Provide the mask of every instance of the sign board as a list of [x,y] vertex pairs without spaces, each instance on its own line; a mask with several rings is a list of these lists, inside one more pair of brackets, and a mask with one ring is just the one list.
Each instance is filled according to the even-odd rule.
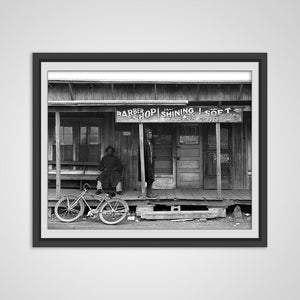
[[123,131],[123,136],[130,136],[131,134],[131,132],[129,131]]
[[137,107],[124,107],[116,109],[116,123],[164,123],[172,123],[176,122],[181,123],[214,123],[219,122],[221,123],[242,122],[243,113],[242,108],[238,107],[223,106],[221,107],[197,107],[189,106],[181,107],[175,106],[171,107],[159,106],[140,107],[136,106]]

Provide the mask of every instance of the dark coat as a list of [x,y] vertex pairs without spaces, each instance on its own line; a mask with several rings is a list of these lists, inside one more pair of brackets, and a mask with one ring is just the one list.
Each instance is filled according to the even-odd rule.
[[[146,182],[151,184],[155,179],[154,164],[155,157],[153,152],[152,162],[151,164],[151,156],[150,147],[145,137],[144,142],[144,151],[145,169],[145,182]],[[140,152],[139,154],[138,175],[138,178],[140,182],[141,180],[141,171],[140,156]]]
[[102,183],[102,188],[104,189],[115,188],[119,181],[121,181],[122,172],[122,168],[123,168],[120,160],[117,156],[111,155],[112,156],[107,155],[102,158],[100,163],[99,166],[99,170],[102,171],[100,175],[96,178]]

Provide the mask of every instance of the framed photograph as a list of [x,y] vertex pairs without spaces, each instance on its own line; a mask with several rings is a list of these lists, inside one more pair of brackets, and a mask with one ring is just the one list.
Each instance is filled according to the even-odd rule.
[[33,247],[267,247],[267,53],[33,53]]

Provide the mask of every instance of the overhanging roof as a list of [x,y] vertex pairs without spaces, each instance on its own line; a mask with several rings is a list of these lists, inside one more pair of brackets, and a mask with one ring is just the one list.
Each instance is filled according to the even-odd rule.
[[178,105],[187,105],[189,101],[187,100],[132,100],[49,100],[48,103],[49,106],[114,106],[123,105],[121,106],[128,105],[130,106],[135,105],[173,105],[171,106]]

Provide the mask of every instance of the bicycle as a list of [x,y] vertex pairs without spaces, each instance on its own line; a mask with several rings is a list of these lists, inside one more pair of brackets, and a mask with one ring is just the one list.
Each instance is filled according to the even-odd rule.
[[92,187],[88,184],[86,182],[83,186],[83,190],[78,196],[70,195],[63,196],[60,200],[56,203],[54,211],[56,216],[60,221],[68,223],[75,221],[84,215],[85,205],[90,209],[87,215],[92,218],[96,218],[98,214],[101,221],[106,224],[110,225],[114,225],[119,223],[124,220],[127,215],[129,211],[128,204],[124,200],[117,198],[112,198],[109,194],[105,194],[97,196],[89,193],[93,198],[99,201],[98,206],[94,209],[91,208],[86,199],[85,196],[88,192],[87,186],[89,188]]

